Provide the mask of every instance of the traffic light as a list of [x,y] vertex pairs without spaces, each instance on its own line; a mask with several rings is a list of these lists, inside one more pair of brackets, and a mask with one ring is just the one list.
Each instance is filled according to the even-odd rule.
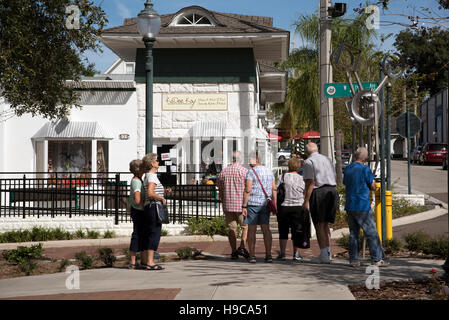
[[329,15],[333,18],[339,17],[344,15],[346,13],[347,9],[347,4],[345,3],[335,3],[333,6],[329,7],[328,12],[329,10]]

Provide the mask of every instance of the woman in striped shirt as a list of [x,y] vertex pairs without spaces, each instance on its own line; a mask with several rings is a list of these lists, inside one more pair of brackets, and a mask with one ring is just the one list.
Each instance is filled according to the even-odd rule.
[[148,259],[146,267],[147,270],[161,270],[166,269],[161,266],[154,263],[154,252],[157,251],[159,245],[161,234],[162,225],[158,220],[156,209],[156,206],[151,204],[159,200],[164,205],[166,205],[166,200],[164,197],[164,188],[158,178],[156,173],[159,167],[159,162],[155,153],[149,153],[142,159],[145,170],[144,186],[146,195],[144,206],[144,224],[145,232],[144,249],[148,251],[147,255]]

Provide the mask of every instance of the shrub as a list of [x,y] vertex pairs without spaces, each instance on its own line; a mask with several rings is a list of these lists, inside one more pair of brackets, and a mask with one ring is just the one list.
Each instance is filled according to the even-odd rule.
[[114,231],[107,230],[107,232],[106,230],[103,236],[105,238],[114,238],[116,235]]
[[398,217],[403,216],[407,214],[413,214],[422,212],[427,210],[428,209],[424,206],[418,206],[411,204],[411,202],[403,198],[393,197],[392,202],[392,211],[393,217]]
[[432,239],[430,239],[426,246],[422,249],[423,253],[435,255],[443,259],[447,258],[449,243],[449,238],[447,237],[442,236]]
[[198,250],[194,248],[188,247],[183,247],[175,250],[175,251],[180,259],[183,260],[192,259],[200,255],[201,255],[201,251]]
[[[343,234],[343,236],[337,240],[338,245],[343,248],[349,251],[349,234]],[[363,237],[360,233],[359,238],[359,250],[362,250]]]
[[39,244],[28,247],[24,246],[20,246],[16,249],[10,250],[4,250],[3,253],[3,257],[9,262],[18,264],[24,261],[33,259],[37,259],[42,257],[42,250],[43,246],[40,242]]
[[401,251],[402,247],[402,244],[400,240],[396,239],[392,239],[390,240],[386,240],[385,243],[385,253],[388,254],[389,254]]
[[[337,185],[336,189],[339,195],[339,200],[340,198],[339,205],[343,207],[345,206],[345,204],[346,188],[344,184],[340,184],[342,185]],[[339,209],[336,211],[339,212]]]
[[28,277],[37,267],[37,263],[33,261],[29,260],[23,260],[18,263],[18,266],[20,271],[25,273]]
[[113,254],[113,250],[110,248],[101,248],[98,250],[99,254],[99,259],[108,267],[112,267],[114,264],[116,260],[116,258]]
[[86,251],[81,251],[83,252],[76,253],[75,257],[79,263],[82,269],[89,269],[93,268],[94,258],[88,255],[87,255]]
[[80,239],[84,239],[86,236],[85,232],[81,229],[80,229],[76,231],[75,234],[75,238]]
[[187,226],[185,230],[187,234],[196,235],[207,235],[211,236],[216,235],[228,235],[228,229],[224,216],[214,218],[210,219],[204,218],[206,217],[201,217],[197,219],[194,217],[187,220]]
[[168,231],[166,229],[162,229],[161,232],[161,236],[168,236]]
[[66,267],[70,265],[70,264],[69,260],[65,259],[63,259],[62,261],[61,259],[59,266],[58,265],[58,270],[59,272],[63,272],[63,271]]
[[100,233],[98,231],[94,230],[87,230],[87,238],[90,239],[98,239],[100,237]]
[[48,240],[65,240],[66,238],[66,232],[60,228],[56,228],[56,229],[50,231],[50,239]]
[[421,232],[414,232],[416,233],[411,233],[407,234],[404,238],[407,244],[406,243],[406,248],[411,251],[423,251],[427,250],[427,246],[428,246],[431,239],[431,238],[428,234]]

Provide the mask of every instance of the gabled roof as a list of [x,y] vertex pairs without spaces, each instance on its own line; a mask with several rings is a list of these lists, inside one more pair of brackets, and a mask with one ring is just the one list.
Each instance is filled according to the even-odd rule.
[[[228,13],[224,13],[211,11],[199,6],[191,6],[182,9],[173,14],[161,15],[161,26],[160,35],[179,34],[215,34],[238,33],[276,33],[280,32],[285,33],[289,31],[273,27],[273,19],[270,17],[243,15]],[[202,13],[210,17],[218,25],[214,26],[169,26],[173,19],[183,12],[193,12]],[[128,18],[124,20],[124,25],[103,30],[103,34],[138,34],[136,18]]]

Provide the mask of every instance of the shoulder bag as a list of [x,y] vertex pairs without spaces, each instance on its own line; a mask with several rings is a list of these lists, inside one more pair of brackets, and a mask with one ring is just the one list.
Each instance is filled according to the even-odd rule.
[[152,202],[152,205],[155,205],[157,214],[158,222],[162,224],[168,224],[169,222],[169,215],[167,206],[158,201]]
[[277,207],[280,207],[284,201],[285,199],[285,195],[286,191],[285,188],[285,172],[281,177],[281,182],[278,187],[277,190]]
[[252,168],[253,171],[261,186],[267,200],[267,208],[269,211],[270,212],[274,214],[277,214],[277,210],[275,202],[269,197],[264,188],[263,185],[260,180],[254,168]]

